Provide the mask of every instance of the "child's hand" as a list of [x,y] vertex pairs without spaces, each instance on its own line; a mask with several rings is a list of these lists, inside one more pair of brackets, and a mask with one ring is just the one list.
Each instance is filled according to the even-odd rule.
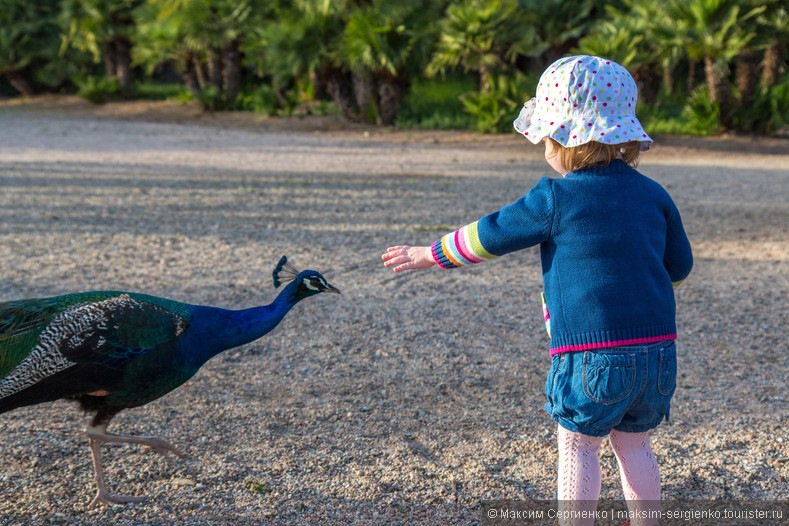
[[381,256],[386,267],[395,266],[393,270],[396,272],[415,269],[426,269],[431,267],[435,264],[430,247],[395,246],[388,248],[386,253]]

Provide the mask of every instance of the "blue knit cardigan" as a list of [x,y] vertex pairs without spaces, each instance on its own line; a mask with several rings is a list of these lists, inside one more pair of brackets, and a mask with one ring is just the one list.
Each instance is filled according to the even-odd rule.
[[432,245],[433,256],[438,265],[446,269],[482,262],[524,248],[540,244],[544,286],[544,313],[551,337],[550,354],[652,342],[676,338],[674,289],[689,275],[693,262],[691,248],[678,211],[669,194],[656,182],[644,176],[619,159],[603,168],[587,169],[569,173],[563,178],[543,178],[525,195],[512,204],[441,238]]

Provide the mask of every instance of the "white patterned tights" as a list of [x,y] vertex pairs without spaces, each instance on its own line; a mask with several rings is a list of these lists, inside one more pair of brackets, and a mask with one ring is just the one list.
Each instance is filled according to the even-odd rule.
[[[559,457],[558,492],[561,526],[585,526],[595,524],[592,512],[596,509],[601,487],[601,471],[598,453],[604,437],[594,437],[573,432],[558,426]],[[630,526],[648,526],[657,525],[656,513],[660,508],[660,478],[658,465],[650,446],[648,433],[631,433],[612,431],[609,438],[618,462],[624,494],[631,514]],[[582,512],[588,512],[589,518],[584,518]]]

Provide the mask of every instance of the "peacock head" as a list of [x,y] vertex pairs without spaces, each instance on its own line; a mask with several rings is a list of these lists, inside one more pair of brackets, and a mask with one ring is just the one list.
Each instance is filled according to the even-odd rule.
[[284,283],[289,282],[293,282],[287,286],[293,289],[292,297],[293,301],[299,301],[305,298],[324,292],[340,294],[340,290],[329,284],[326,280],[319,272],[312,270],[300,271],[288,261],[286,256],[282,256],[273,273],[274,286],[277,288]]

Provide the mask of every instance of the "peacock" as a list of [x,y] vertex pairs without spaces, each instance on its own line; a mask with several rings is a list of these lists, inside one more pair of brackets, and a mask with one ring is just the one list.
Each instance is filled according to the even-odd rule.
[[258,339],[273,329],[299,301],[323,292],[341,293],[318,272],[311,270],[299,271],[283,256],[273,271],[274,287],[289,282],[271,304],[243,310],[235,310],[193,305],[139,293],[112,291],[83,292],[42,299],[27,299],[0,303],[0,414],[20,407],[63,399],[75,400],[91,416],[86,429],[98,490],[91,504],[113,505],[144,501],[147,497],[109,494],[105,483],[100,444],[107,442],[147,445],[160,454],[185,456],[165,439],[152,436],[130,436],[108,433],[107,427],[113,417],[124,409],[142,406],[170,392],[191,378],[211,358],[221,352]]

